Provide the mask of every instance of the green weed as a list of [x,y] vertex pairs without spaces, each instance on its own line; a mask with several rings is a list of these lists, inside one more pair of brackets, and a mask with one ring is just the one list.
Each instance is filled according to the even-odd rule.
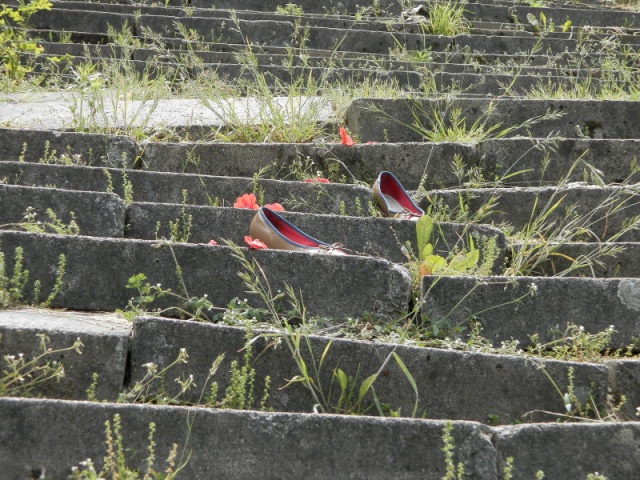
[[276,6],[276,13],[283,15],[298,17],[302,16],[303,12],[303,8],[302,7],[292,3],[289,3],[284,6]]
[[170,236],[173,241],[181,243],[187,243],[191,234],[191,230],[193,221],[193,216],[186,213],[187,190],[183,190],[182,193],[183,198],[182,201],[182,207],[180,217],[173,221],[169,221],[169,226]]
[[433,0],[426,3],[426,7],[428,12],[428,18],[425,33],[435,35],[453,36],[468,33],[472,24],[465,16],[466,1],[456,2],[449,0]]
[[62,280],[65,274],[66,266],[66,257],[63,253],[59,257],[56,269],[56,277],[54,285],[48,297],[42,302],[40,301],[41,287],[41,281],[38,279],[33,282],[33,292],[31,300],[25,298],[25,295],[29,280],[30,272],[24,268],[24,249],[21,247],[17,247],[14,251],[13,272],[10,277],[7,271],[7,264],[4,252],[0,251],[0,308],[10,308],[22,305],[31,305],[44,307],[48,307],[58,295],[62,287]]
[[32,396],[48,383],[62,379],[66,373],[60,359],[69,353],[74,352],[78,354],[82,353],[83,344],[79,339],[68,347],[54,349],[50,348],[50,338],[44,334],[38,334],[39,342],[39,353],[29,359],[21,353],[2,356],[2,370],[0,376],[0,397],[27,397]]
[[36,12],[51,9],[52,5],[48,0],[18,0],[16,7],[4,3],[0,8],[0,61],[0,76],[2,80],[2,87],[3,91],[11,90],[15,85],[20,83],[33,69],[32,65],[22,62],[26,54],[37,54],[42,52],[43,48],[38,45],[37,41],[29,37],[29,19]]
[[45,211],[49,219],[48,221],[41,221],[37,220],[37,213],[33,207],[27,207],[23,217],[20,222],[10,224],[0,225],[0,229],[7,229],[23,231],[34,233],[50,233],[62,235],[79,235],[80,230],[75,220],[75,216],[74,212],[69,212],[70,220],[68,224],[59,219],[53,210],[49,208]]
[[124,446],[120,414],[115,414],[112,423],[109,419],[105,423],[105,443],[107,452],[103,462],[103,468],[98,472],[92,459],[88,459],[82,462],[77,466],[72,467],[72,474],[70,478],[77,480],[115,480],[119,479],[142,480],[174,480],[185,464],[177,465],[178,444],[173,444],[166,460],[166,466],[163,471],[156,471],[155,466],[155,450],[156,446],[154,438],[156,427],[152,421],[149,425],[148,444],[145,471],[141,472],[128,466],[127,450]]

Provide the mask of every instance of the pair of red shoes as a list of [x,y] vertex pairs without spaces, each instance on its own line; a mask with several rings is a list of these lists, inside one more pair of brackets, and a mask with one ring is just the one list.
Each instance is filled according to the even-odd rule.
[[[312,237],[304,233],[289,222],[273,211],[266,207],[261,207],[252,221],[250,227],[250,235],[254,238],[260,239],[268,248],[335,255],[347,255],[340,243],[328,244]],[[385,217],[416,221],[420,216],[424,215],[424,211],[416,206],[396,177],[391,172],[381,172],[373,186],[373,193],[376,204],[381,213]]]

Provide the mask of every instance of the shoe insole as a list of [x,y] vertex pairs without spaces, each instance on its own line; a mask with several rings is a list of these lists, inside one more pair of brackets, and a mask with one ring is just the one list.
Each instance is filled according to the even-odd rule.
[[389,211],[394,212],[402,212],[404,211],[404,207],[394,198],[389,195],[382,193],[382,195],[389,207]]

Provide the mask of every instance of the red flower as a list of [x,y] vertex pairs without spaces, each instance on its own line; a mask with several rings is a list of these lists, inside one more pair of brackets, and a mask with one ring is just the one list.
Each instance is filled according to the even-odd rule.
[[251,194],[245,194],[237,198],[233,206],[236,208],[255,209],[259,209],[256,198],[254,194],[250,193]]
[[211,240],[207,243],[212,246],[214,246],[218,245],[218,241],[217,243],[216,241],[212,239],[213,240]]
[[304,182],[307,183],[330,183],[330,181],[328,179],[320,177],[316,177],[316,178],[309,179],[305,179]]
[[280,204],[278,203],[274,203],[272,204],[268,204],[263,206],[267,208],[268,208],[274,211],[285,211],[284,207]]
[[356,144],[353,140],[346,132],[346,130],[342,127],[339,128],[339,133],[341,138],[341,142],[343,145],[352,146]]
[[244,237],[244,241],[249,247],[249,248],[258,250],[261,249],[267,249],[268,247],[262,241],[258,239],[254,239],[250,236],[246,236]]

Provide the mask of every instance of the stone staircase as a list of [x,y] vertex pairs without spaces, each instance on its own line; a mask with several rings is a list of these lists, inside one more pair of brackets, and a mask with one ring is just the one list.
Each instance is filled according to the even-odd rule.
[[[145,472],[153,434],[153,469],[165,471],[165,459],[173,457],[178,478],[314,478],[635,479],[640,465],[640,366],[636,357],[640,317],[638,167],[640,132],[640,12],[589,1],[532,6],[499,0],[465,3],[465,28],[448,36],[431,33],[425,17],[396,1],[297,2],[300,10],[276,1],[168,1],[161,3],[59,1],[30,17],[29,34],[40,39],[42,54],[25,56],[42,84],[56,85],[60,92],[6,94],[0,100],[0,272],[1,301],[13,295],[12,306],[0,310],[0,354],[32,358],[42,352],[41,333],[47,333],[51,359],[65,366],[65,378],[39,385],[28,398],[0,397],[0,462],[3,479],[67,478],[88,457],[101,469],[121,441],[130,467]],[[447,258],[476,245],[479,267],[455,276],[427,275],[419,279],[406,254],[418,251],[415,222],[381,218],[372,203],[371,183],[382,170],[392,171],[436,222],[431,240],[435,254]],[[251,117],[262,94],[292,109],[286,94],[294,83],[317,118],[315,137],[301,143],[221,142],[238,111]],[[251,192],[261,204],[282,203],[285,218],[313,237],[342,243],[353,254],[342,257],[240,247],[255,212],[232,207],[236,197]],[[152,80],[165,77],[172,99],[119,98],[117,89],[91,96],[90,83],[114,65]],[[190,95],[189,85],[209,77],[215,88],[236,89],[223,100],[239,110],[219,112]],[[115,111],[109,123],[98,123],[94,100]],[[336,132],[344,124],[358,144],[341,144]],[[343,105],[335,95],[349,87],[360,93]],[[303,182],[315,176],[331,178],[331,183]],[[146,106],[153,108],[136,120],[131,113]],[[446,126],[457,138],[437,139]],[[83,353],[68,348],[79,338]]]

